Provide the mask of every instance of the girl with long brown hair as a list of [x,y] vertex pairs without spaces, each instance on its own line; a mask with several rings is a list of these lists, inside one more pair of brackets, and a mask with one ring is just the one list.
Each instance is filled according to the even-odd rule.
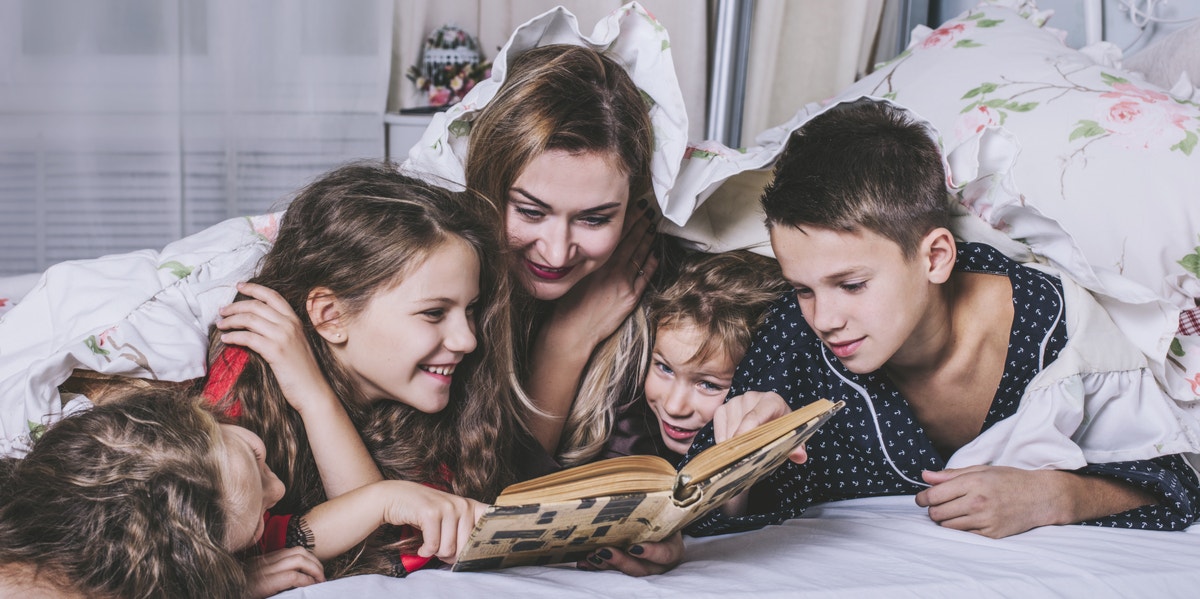
[[338,560],[337,573],[382,572],[403,575],[436,556],[451,560],[485,502],[513,479],[509,447],[517,426],[519,393],[511,363],[511,340],[506,268],[499,248],[497,218],[487,203],[406,177],[384,163],[350,165],[333,171],[301,191],[283,216],[275,243],[261,264],[259,275],[239,287],[238,299],[222,311],[212,336],[212,361],[204,392],[216,407],[263,438],[270,465],[289,489],[272,512],[284,515],[267,521],[268,547],[297,542],[322,548],[324,534],[336,534],[346,514],[314,507],[383,478],[421,483],[393,488],[413,496],[414,505],[433,506],[454,533],[436,540],[436,531],[425,531],[426,543],[416,555],[401,556],[393,550],[369,551]]

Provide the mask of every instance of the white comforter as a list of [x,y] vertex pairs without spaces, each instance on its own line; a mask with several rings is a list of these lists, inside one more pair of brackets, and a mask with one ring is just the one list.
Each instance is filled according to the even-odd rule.
[[521,597],[525,599],[601,597],[673,597],[727,599],[731,597],[789,598],[936,597],[1012,597],[1022,599],[1073,597],[1092,599],[1141,597],[1168,598],[1195,597],[1200,586],[1200,531],[1158,532],[1075,526],[1045,527],[999,541],[937,526],[908,495],[851,500],[811,508],[804,517],[752,532],[699,539],[686,538],[686,560],[673,571],[655,577],[633,578],[612,572],[586,572],[567,567],[523,567],[485,573],[455,573],[445,569],[416,572],[405,579],[370,576],[353,577],[286,592],[279,599],[430,597]]
[[84,397],[61,397],[56,387],[76,369],[179,382],[203,376],[206,370],[207,334],[219,308],[234,299],[236,282],[250,279],[273,239],[278,214],[258,217],[232,219],[155,251],[147,250],[59,264],[48,269],[33,288],[0,317],[0,455],[23,455],[28,449],[31,433],[71,412],[91,406]]

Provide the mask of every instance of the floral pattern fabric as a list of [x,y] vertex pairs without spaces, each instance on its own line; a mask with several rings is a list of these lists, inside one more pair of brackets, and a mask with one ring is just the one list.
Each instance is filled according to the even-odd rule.
[[278,213],[254,217],[232,219],[166,246],[160,251],[147,250],[57,264],[49,268],[12,309],[0,316],[0,455],[19,456],[26,452],[32,439],[44,427],[70,413],[91,407],[86,398],[60,395],[57,388],[76,368],[123,376],[175,381],[195,379],[205,375],[209,329],[220,308],[233,300],[237,283],[252,277],[278,231]]
[[717,188],[745,173],[769,168],[793,131],[833,104],[866,96],[889,100],[929,123],[947,159],[948,187],[970,217],[981,220],[1096,294],[1115,321],[1152,363],[1157,378],[1181,401],[1200,401],[1194,388],[1200,374],[1200,337],[1180,327],[1200,303],[1200,202],[1193,201],[1200,184],[1200,105],[1146,82],[1140,75],[1120,68],[1120,50],[1107,43],[1079,50],[1065,46],[1061,33],[1044,26],[1050,15],[1024,0],[991,0],[934,29],[918,27],[907,51],[828,100],[803,107],[790,121],[760,134],[751,147],[732,150],[713,143],[697,144],[683,164],[670,200],[697,205],[687,224],[663,229],[719,251],[749,244],[765,254],[770,251],[755,193],[721,194]]

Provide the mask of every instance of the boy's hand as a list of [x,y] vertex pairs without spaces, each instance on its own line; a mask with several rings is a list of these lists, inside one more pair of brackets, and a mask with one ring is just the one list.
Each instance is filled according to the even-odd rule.
[[[792,411],[782,397],[773,392],[756,392],[752,391],[730,399],[716,410],[713,421],[715,441],[718,443],[750,430],[760,425],[788,414]],[[789,455],[789,459],[798,464],[804,463],[807,459],[806,446],[801,445]]]
[[293,547],[249,558],[244,565],[249,585],[249,596],[256,598],[265,598],[289,589],[307,586],[325,581],[324,571],[321,562],[309,551],[302,547]]
[[1144,490],[1117,479],[1059,470],[1029,470],[998,466],[974,466],[960,469],[949,469],[938,472],[925,471],[922,478],[933,486],[917,494],[915,503],[928,509],[930,518],[943,526],[996,538],[1017,534],[1039,526],[1055,524],[1070,524],[1104,517],[1156,503],[1158,498]]
[[673,568],[682,561],[684,554],[684,546],[681,533],[678,532],[660,542],[637,544],[624,551],[613,548],[603,548],[594,552],[588,558],[577,563],[577,568],[590,571],[609,570],[616,570],[631,576],[644,576],[663,573]]
[[390,524],[399,525],[407,524],[420,529],[423,543],[416,553],[423,557],[437,557],[444,562],[453,563],[458,553],[466,543],[477,520],[486,512],[489,505],[409,481],[385,481],[389,499],[385,513],[385,521]]
[[1069,519],[1062,516],[1060,506],[1064,494],[1060,478],[1065,473],[1053,470],[1029,470],[997,466],[973,466],[965,468],[923,472],[923,479],[933,486],[915,495],[918,506],[927,507],[930,518],[941,526],[975,533],[992,538],[1000,538],[1027,531],[1038,526],[1070,523]]

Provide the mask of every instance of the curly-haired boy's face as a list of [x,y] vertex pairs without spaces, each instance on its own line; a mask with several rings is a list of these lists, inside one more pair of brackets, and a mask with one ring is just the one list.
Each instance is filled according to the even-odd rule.
[[705,360],[694,360],[697,350],[702,347],[706,333],[690,323],[658,328],[651,358],[651,365],[644,386],[647,402],[658,419],[660,432],[667,448],[678,454],[686,453],[698,431],[710,422],[727,395],[736,368],[736,360],[720,348]]
[[629,177],[617,168],[615,159],[595,153],[574,154],[562,151],[548,151],[528,163],[510,190],[505,209],[507,241],[517,257],[516,269],[521,281],[538,300],[552,301],[562,297],[581,280],[604,265],[613,253],[621,239],[629,198]]
[[826,346],[850,371],[861,374],[873,372],[897,358],[905,359],[905,349],[920,347],[920,331],[928,329],[927,307],[936,288],[930,280],[920,258],[906,258],[898,244],[870,230],[847,232],[808,226],[803,228],[775,224],[770,231],[772,246],[786,279],[793,285],[805,320]]

